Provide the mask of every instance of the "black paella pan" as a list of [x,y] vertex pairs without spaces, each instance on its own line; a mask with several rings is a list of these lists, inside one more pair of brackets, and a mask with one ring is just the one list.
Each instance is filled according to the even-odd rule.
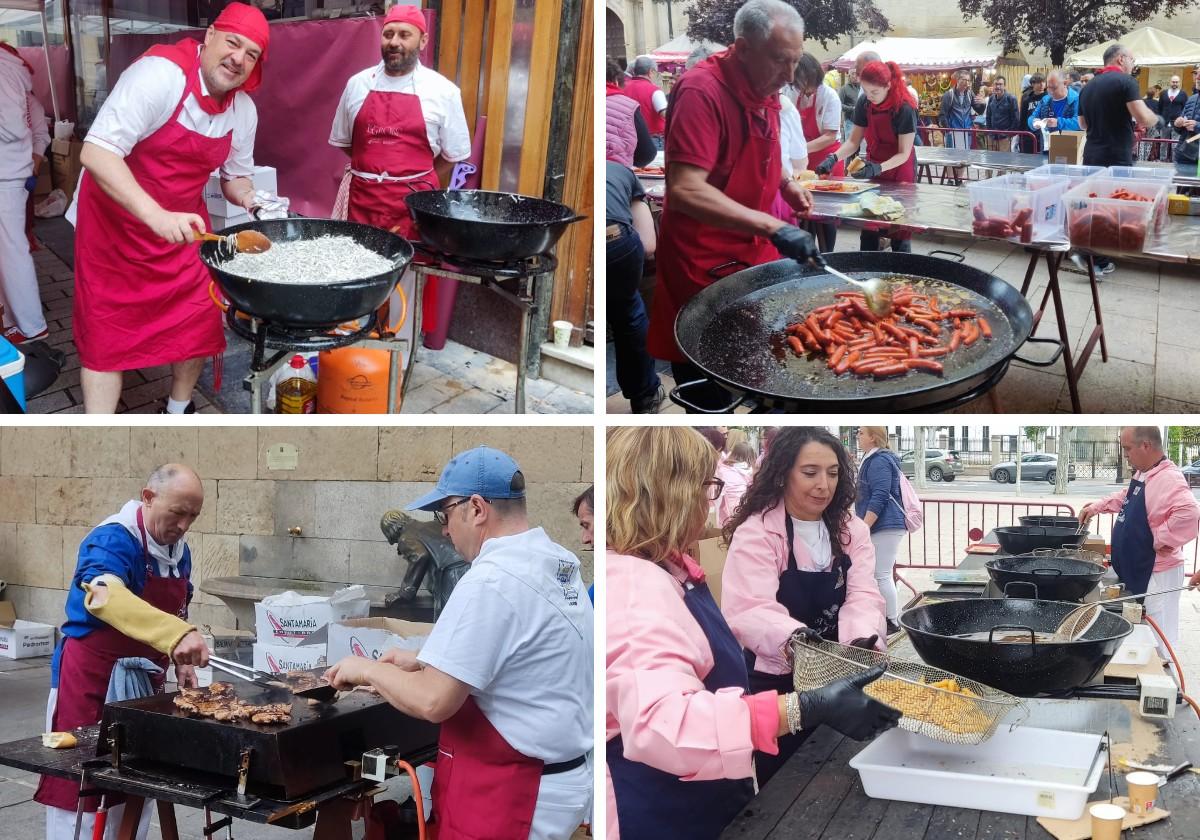
[[462,258],[494,262],[517,261],[549,252],[571,223],[587,219],[565,205],[539,198],[510,193],[476,190],[438,190],[414,192],[404,198],[423,242],[440,252]]
[[1090,561],[1064,556],[1025,554],[991,559],[985,563],[989,576],[1001,591],[1013,595],[1033,596],[1038,599],[1080,602],[1097,587],[1105,572],[1104,566]]
[[[1013,358],[1042,367],[1054,364],[1063,350],[1060,341],[1030,337],[1033,311],[1018,290],[1000,278],[967,265],[925,255],[885,252],[839,252],[823,255],[829,265],[857,279],[884,277],[912,284],[919,291],[933,291],[948,304],[969,306],[986,315],[993,328],[993,338],[956,351],[941,377],[918,371],[887,380],[833,375],[822,358],[797,358],[787,346],[783,330],[798,314],[834,301],[834,293],[854,290],[847,284],[815,266],[802,266],[790,259],[750,267],[719,279],[691,299],[680,312],[675,323],[675,338],[687,358],[704,371],[711,380],[731,392],[731,404],[719,410],[728,412],[744,401],[756,402],[759,407],[812,412],[884,410],[909,411],[955,404],[999,381]],[[1056,345],[1055,353],[1046,361],[1029,360],[1015,355],[1026,341]],[[689,408],[684,384],[671,393],[674,401]]]

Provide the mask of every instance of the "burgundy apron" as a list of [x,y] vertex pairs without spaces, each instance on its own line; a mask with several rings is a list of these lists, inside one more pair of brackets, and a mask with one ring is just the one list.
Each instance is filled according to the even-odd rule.
[[414,93],[389,92],[370,90],[354,121],[351,145],[351,168],[356,173],[351,180],[347,218],[351,221],[360,222],[387,229],[399,226],[396,232],[408,239],[416,238],[416,228],[403,199],[412,192],[440,189],[419,96]]
[[[816,120],[816,105],[819,93],[814,92],[812,105],[799,110],[803,132],[806,142],[810,142],[820,136],[822,132]],[[823,177],[839,178],[845,175],[845,161],[839,160],[828,175]],[[828,150],[823,155],[822,159],[828,156]],[[810,153],[810,164],[814,163]],[[831,147],[836,151],[837,145]]]
[[[152,677],[156,692],[161,691],[169,658],[143,643],[122,634],[107,624],[80,638],[66,638],[61,655],[58,696],[52,722],[54,731],[66,731],[99,723],[113,669],[117,660],[126,657],[144,657],[164,669],[164,673]],[[140,597],[154,608],[182,618],[187,615],[187,579],[159,577],[150,553],[140,508],[137,519],[141,536],[146,572],[146,582]],[[71,780],[42,776],[34,800],[43,805],[73,811],[77,809],[79,785]],[[87,797],[82,810],[93,812],[97,809],[97,797]],[[109,807],[120,804],[125,798],[109,793],[106,798]]]
[[[82,366],[96,371],[120,371],[160,365],[220,354],[226,346],[220,313],[209,298],[210,273],[199,258],[199,242],[182,245],[165,242],[103,191],[86,170],[79,185],[75,255],[74,337]],[[192,50],[175,47],[155,47],[146,54],[167,58],[181,68],[188,83],[168,122],[136,145],[125,160],[138,184],[166,210],[198,214],[210,224],[202,192],[212,172],[228,159],[233,133],[212,139],[182,126],[177,120],[188,96],[201,96],[198,57]],[[233,101],[234,94],[227,95],[225,108]]]
[[436,840],[528,840],[542,776],[543,762],[526,756],[513,749],[483,714],[472,697],[468,697],[458,712],[441,724],[432,796],[436,818]]
[[[778,259],[778,252],[768,239],[707,225],[681,213],[672,213],[668,201],[664,205],[656,255],[657,277],[647,340],[648,351],[656,358],[674,362],[687,361],[674,340],[675,317],[690,299],[717,280],[710,272],[720,267],[736,270]],[[782,176],[782,156],[778,109],[764,106],[759,109],[743,109],[747,141],[730,172],[723,193],[738,204],[770,214]],[[698,64],[689,71],[715,74],[723,86],[741,101],[746,100],[748,84],[737,75],[733,53],[721,53]]]
[[[897,153],[899,148],[899,140],[892,127],[892,112],[874,109],[868,102],[867,113],[868,123],[865,133],[868,161],[882,163]],[[872,179],[877,182],[913,183],[916,179],[915,146],[905,163]],[[911,239],[911,231],[891,230],[886,235],[896,242]]]

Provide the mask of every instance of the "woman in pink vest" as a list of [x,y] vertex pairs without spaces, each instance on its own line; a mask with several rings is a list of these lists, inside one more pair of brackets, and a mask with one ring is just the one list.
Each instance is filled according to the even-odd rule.
[[619,66],[609,60],[606,70],[606,159],[630,167],[647,165],[656,157],[657,151],[638,102],[626,94],[619,85],[622,75]]

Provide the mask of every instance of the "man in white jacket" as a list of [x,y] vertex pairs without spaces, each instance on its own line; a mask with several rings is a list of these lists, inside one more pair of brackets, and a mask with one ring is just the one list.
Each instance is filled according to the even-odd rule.
[[32,89],[32,68],[8,45],[0,42],[0,303],[3,307],[3,336],[14,344],[46,337],[48,330],[41,303],[36,274],[25,231],[29,179],[35,175],[45,148],[45,130],[37,132],[40,150],[35,147],[35,133],[31,111]]

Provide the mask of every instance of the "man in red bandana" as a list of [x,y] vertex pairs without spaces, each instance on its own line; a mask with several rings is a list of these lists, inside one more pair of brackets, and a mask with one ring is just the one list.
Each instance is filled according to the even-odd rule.
[[116,412],[126,370],[170,364],[173,380],[164,413],[194,413],[191,396],[207,357],[219,355],[226,347],[220,312],[208,297],[209,273],[199,258],[193,233],[210,227],[202,191],[212,170],[220,169],[226,199],[249,210],[254,206],[253,149],[257,120],[255,105],[246,94],[260,86],[270,35],[263,13],[242,3],[231,3],[207,30],[202,43],[189,39],[150,49],[124,72],[95,119],[80,157],[85,170],[68,218],[76,217],[74,336],[80,359],[84,406],[88,413]]

